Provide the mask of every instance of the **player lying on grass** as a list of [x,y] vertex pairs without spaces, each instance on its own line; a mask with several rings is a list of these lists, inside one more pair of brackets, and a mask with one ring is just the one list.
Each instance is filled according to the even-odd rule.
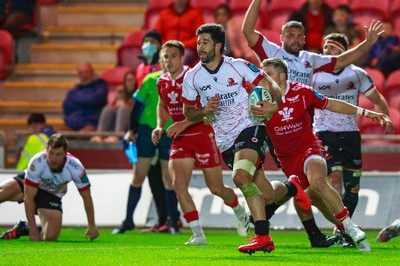
[[[88,228],[86,232],[86,237],[92,240],[98,237],[99,233],[95,223],[93,202],[90,191],[90,183],[86,173],[85,169],[79,160],[68,153],[68,140],[61,134],[54,134],[50,138],[47,144],[47,149],[36,154],[30,161],[23,177],[20,173],[14,180],[9,180],[3,183],[0,190],[0,196],[1,202],[9,200],[21,202],[23,198],[25,206],[25,211],[28,223],[28,229],[22,221],[9,231],[2,235],[2,239],[13,239],[29,232],[30,240],[35,241],[56,241],[61,231],[62,225],[62,204],[61,199],[67,191],[67,185],[71,180],[75,183],[82,197],[88,221]],[[40,231],[36,225],[35,216],[38,215],[41,222],[42,229]]]

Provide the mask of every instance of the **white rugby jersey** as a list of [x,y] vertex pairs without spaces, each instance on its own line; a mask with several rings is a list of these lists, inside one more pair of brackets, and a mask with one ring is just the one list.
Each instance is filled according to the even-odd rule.
[[61,172],[53,172],[50,168],[47,162],[47,152],[45,150],[34,155],[30,161],[25,173],[25,184],[29,185],[33,187],[42,189],[59,197],[63,197],[67,191],[67,185],[70,181],[74,182],[79,191],[83,191],[90,188],[90,183],[83,165],[77,158],[68,153],[67,154],[65,164]]
[[260,62],[261,62],[265,59],[276,57],[283,59],[287,63],[288,67],[288,80],[295,82],[299,82],[307,85],[311,85],[313,74],[322,71],[328,72],[332,72],[336,63],[336,57],[318,54],[310,52],[304,50],[300,51],[299,55],[295,56],[286,52],[283,48],[270,41],[264,36],[260,35],[260,36],[257,42],[252,48]]
[[192,105],[200,103],[202,107],[206,106],[209,99],[219,93],[221,100],[220,110],[215,112],[212,123],[215,132],[217,145],[221,152],[225,151],[233,145],[235,140],[242,131],[249,127],[263,124],[250,117],[248,103],[248,94],[242,84],[244,80],[257,85],[261,79],[265,77],[265,73],[252,64],[242,59],[236,59],[229,57],[223,56],[221,63],[214,72],[210,72],[200,63],[186,73],[184,79],[182,97],[183,102]]
[[[364,70],[354,65],[350,65],[337,74],[333,74],[324,72],[319,72],[314,75],[312,85],[315,90],[328,97],[345,101],[354,105],[358,105],[358,97],[359,93],[363,93],[372,92],[375,88],[373,82]],[[356,116],[336,113],[326,110],[319,110],[315,109],[313,128],[314,132],[325,131],[341,132],[344,131],[358,131],[358,127],[356,121]]]

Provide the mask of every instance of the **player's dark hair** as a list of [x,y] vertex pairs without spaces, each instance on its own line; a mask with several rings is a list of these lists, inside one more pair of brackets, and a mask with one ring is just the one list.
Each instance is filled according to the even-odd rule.
[[348,49],[349,43],[348,39],[346,35],[341,33],[333,33],[329,34],[324,37],[324,41],[328,40],[337,42],[342,45],[345,49],[346,50]]
[[261,66],[261,67],[265,67],[271,65],[275,67],[279,71],[286,74],[286,78],[288,75],[288,67],[286,62],[282,59],[277,57],[272,57],[274,58],[269,58],[262,61]]
[[179,49],[181,57],[182,56],[184,56],[185,51],[185,47],[183,43],[177,40],[168,40],[162,47],[163,52],[165,49],[166,48],[170,48],[174,47]]
[[60,133],[55,133],[57,134],[53,134],[49,139],[47,143],[47,148],[51,147],[52,148],[57,149],[61,147],[66,151],[68,151],[69,144],[67,139],[64,135]]
[[284,33],[286,29],[293,28],[298,28],[303,30],[304,33],[305,31],[305,29],[302,23],[298,21],[289,21],[285,23],[282,27],[282,33]]
[[214,46],[217,42],[222,44],[222,46],[220,50],[221,54],[223,54],[225,50],[225,31],[222,25],[217,24],[213,23],[207,23],[209,24],[204,24],[199,27],[196,31],[196,35],[199,36],[200,34],[207,33],[211,35],[211,39],[213,40]]

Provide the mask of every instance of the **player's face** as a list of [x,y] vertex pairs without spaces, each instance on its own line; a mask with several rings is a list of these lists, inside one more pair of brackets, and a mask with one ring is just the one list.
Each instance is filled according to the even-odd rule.
[[179,74],[182,71],[183,67],[184,58],[180,53],[179,49],[176,47],[167,47],[164,49],[163,58],[163,62],[165,66],[167,72],[172,76]]
[[216,55],[216,47],[213,42],[209,33],[203,33],[198,36],[197,45],[197,51],[201,62],[206,64],[209,63],[215,59]]
[[63,167],[65,163],[66,159],[66,155],[67,153],[64,149],[63,147],[57,148],[47,147],[47,158],[48,164],[51,170],[56,171],[60,171]]
[[325,43],[324,47],[323,52],[325,55],[340,55],[341,53],[341,52],[338,48],[333,45],[332,45]]
[[293,28],[287,28],[282,34],[282,41],[283,47],[285,51],[291,54],[297,55],[300,51],[304,49],[305,39],[305,37],[303,29],[299,28],[291,27]]
[[280,84],[280,74],[278,70],[273,66],[271,65],[267,65],[262,68],[263,71],[269,76],[278,84]]

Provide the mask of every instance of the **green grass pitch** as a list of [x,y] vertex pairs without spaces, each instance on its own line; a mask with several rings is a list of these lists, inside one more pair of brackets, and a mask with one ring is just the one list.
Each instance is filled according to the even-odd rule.
[[[348,249],[337,246],[324,249],[310,248],[305,231],[270,231],[276,247],[274,252],[269,253],[257,252],[251,256],[239,253],[236,247],[248,243],[251,237],[243,238],[238,236],[235,230],[204,229],[209,245],[205,247],[187,247],[183,245],[191,235],[191,230],[185,228],[177,235],[154,233],[141,234],[139,229],[120,235],[112,235],[110,228],[101,228],[99,238],[92,242],[84,239],[84,228],[63,228],[58,242],[30,242],[27,236],[15,240],[7,241],[0,241],[0,265],[138,265],[257,265],[349,265],[353,266],[358,265],[389,266],[400,265],[400,236],[385,243],[379,243],[374,240],[379,231],[367,231],[367,238],[370,242],[373,249],[371,253],[361,253],[356,249]],[[0,228],[1,232],[5,228]]]

